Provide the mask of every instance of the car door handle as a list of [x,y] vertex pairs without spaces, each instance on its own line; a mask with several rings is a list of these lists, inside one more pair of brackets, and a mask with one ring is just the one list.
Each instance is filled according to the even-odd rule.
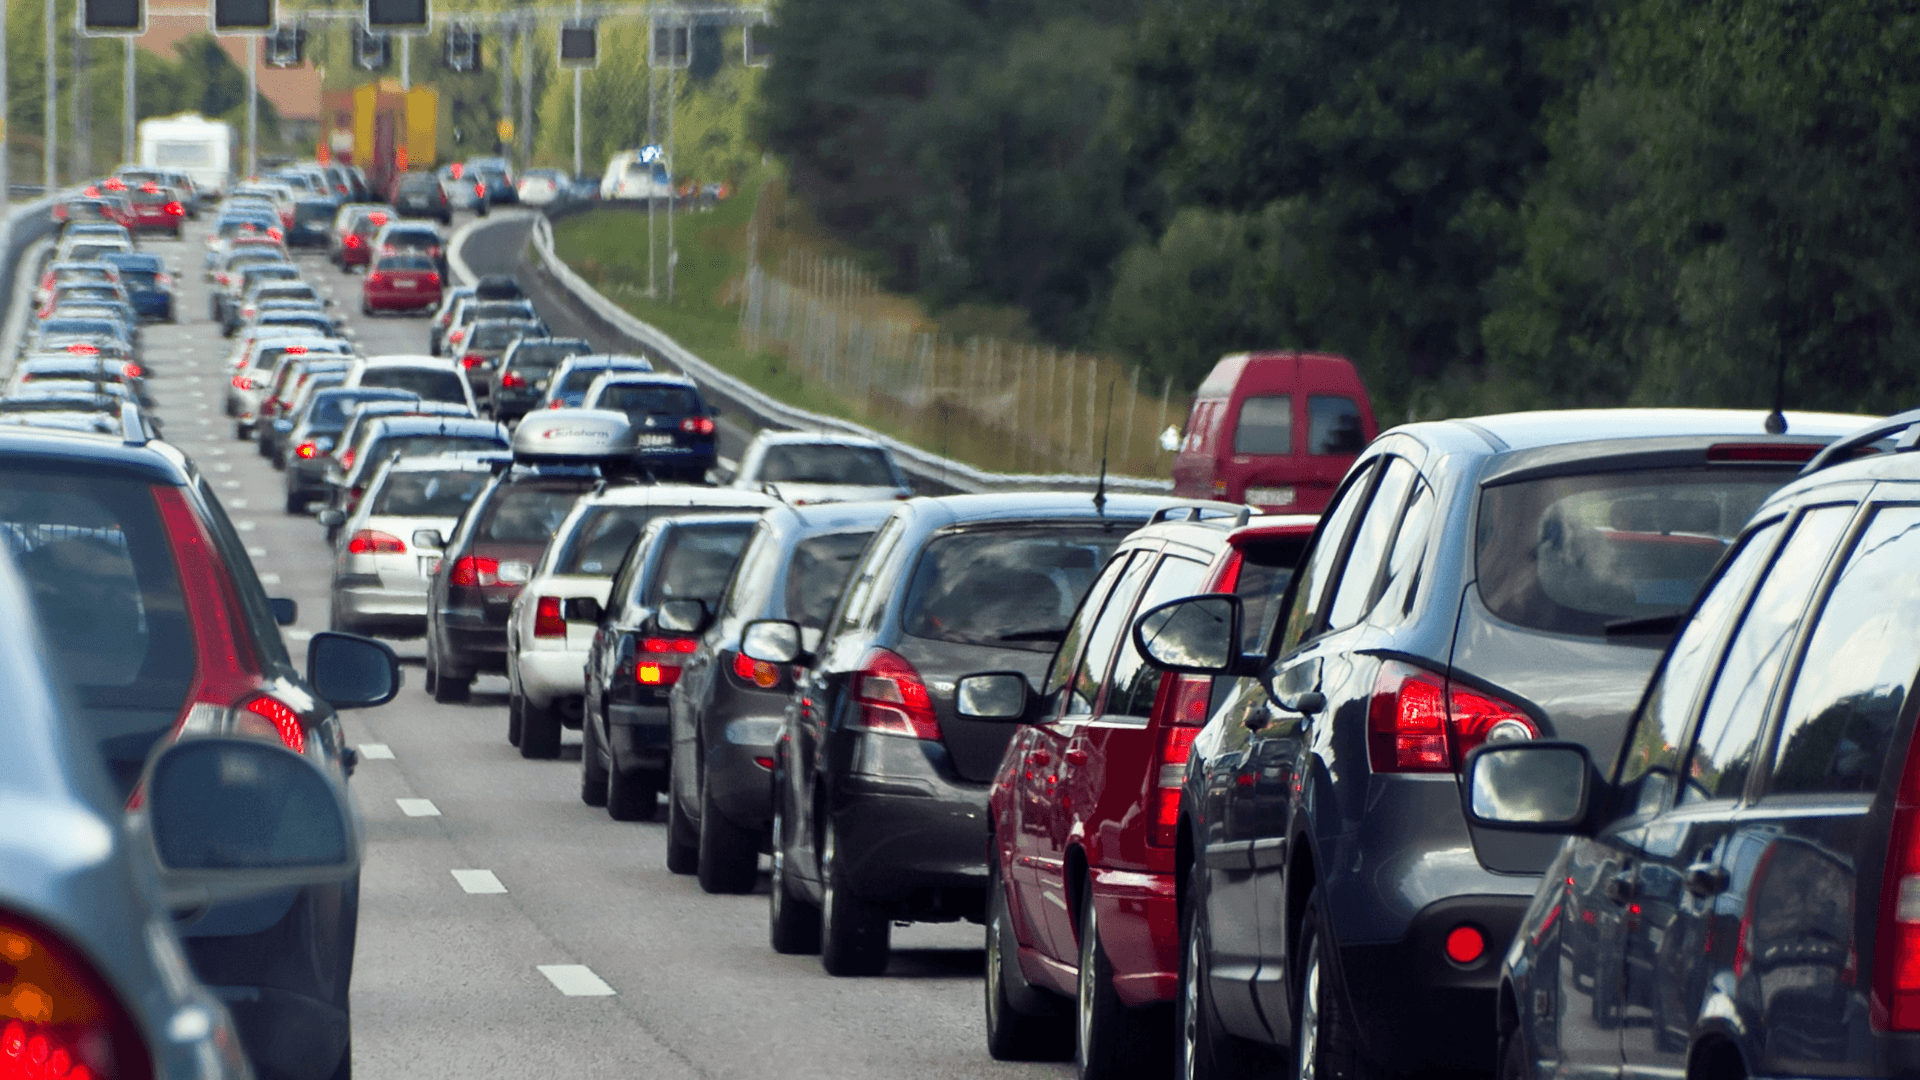
[[1039,766],[1043,767],[1050,764],[1052,759],[1050,753],[1044,750],[1036,750],[1029,754],[1027,760],[1030,765]]
[[1717,864],[1703,862],[1694,864],[1687,869],[1685,879],[1685,887],[1690,894],[1700,898],[1706,898],[1724,891],[1729,882],[1728,872]]
[[1635,876],[1633,870],[1622,870],[1610,877],[1602,888],[1607,898],[1618,903],[1628,903],[1633,897],[1636,891]]
[[1070,749],[1063,754],[1066,762],[1073,765],[1084,765],[1089,761],[1089,756],[1086,751],[1078,749]]

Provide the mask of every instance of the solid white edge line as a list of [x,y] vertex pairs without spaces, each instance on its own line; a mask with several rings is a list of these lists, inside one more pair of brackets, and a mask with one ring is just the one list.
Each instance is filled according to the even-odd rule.
[[565,964],[561,965],[536,965],[538,971],[543,975],[565,996],[612,996],[617,992],[586,965]]
[[484,869],[451,869],[450,873],[463,890],[469,894],[505,894],[508,890],[492,871]]

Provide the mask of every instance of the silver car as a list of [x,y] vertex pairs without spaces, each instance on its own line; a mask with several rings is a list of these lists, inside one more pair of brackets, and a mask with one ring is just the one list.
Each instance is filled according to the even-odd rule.
[[347,541],[337,546],[331,591],[331,627],[336,630],[396,637],[415,637],[424,632],[428,583],[438,567],[446,537],[490,477],[495,463],[509,460],[504,451],[500,454],[462,453],[396,457],[382,465],[369,484],[368,492],[341,530]]
[[800,432],[760,431],[743,451],[733,487],[768,492],[795,506],[826,502],[902,499],[911,497],[914,491],[888,448],[874,440],[847,435]]

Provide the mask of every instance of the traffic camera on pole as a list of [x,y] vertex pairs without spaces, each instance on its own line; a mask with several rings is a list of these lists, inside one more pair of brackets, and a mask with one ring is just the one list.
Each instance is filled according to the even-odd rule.
[[146,32],[144,0],[84,0],[77,11],[79,32],[89,36],[137,36]]
[[211,17],[213,31],[217,34],[238,34],[265,33],[274,29],[277,22],[276,0],[213,0]]
[[365,25],[356,23],[353,30],[354,60],[356,66],[369,71],[379,71],[389,67],[391,59],[391,43],[388,34],[372,32]]
[[558,45],[558,64],[564,68],[594,68],[597,64],[597,25],[591,21],[569,21],[561,26]]

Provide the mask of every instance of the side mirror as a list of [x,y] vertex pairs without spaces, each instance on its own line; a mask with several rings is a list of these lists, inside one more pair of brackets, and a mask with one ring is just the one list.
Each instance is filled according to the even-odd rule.
[[384,704],[396,695],[402,684],[399,662],[392,650],[383,643],[362,636],[333,632],[317,632],[308,643],[307,680],[315,693],[337,709],[372,707]]
[[1182,441],[1181,434],[1175,426],[1170,426],[1159,436],[1159,444],[1162,450],[1168,452],[1174,452],[1178,450]]
[[709,620],[705,603],[697,599],[684,598],[664,601],[655,616],[654,622],[659,629],[672,633],[697,634],[703,632]]
[[153,845],[166,902],[174,908],[189,908],[291,888],[342,881],[359,871],[361,843],[342,789],[314,761],[270,741],[247,738],[189,738],[166,747],[151,760],[141,783],[142,801],[134,819],[136,829],[145,831]]
[[347,516],[341,509],[329,507],[316,512],[315,517],[320,525],[330,528],[336,528],[344,525]]
[[751,660],[780,664],[799,663],[805,654],[802,644],[802,632],[797,623],[786,620],[759,620],[747,624],[742,633],[741,652]]
[[1152,609],[1138,618],[1133,629],[1135,647],[1158,669],[1189,674],[1220,675],[1235,671],[1243,612],[1240,598],[1227,594],[1213,594],[1172,601]]
[[295,600],[287,598],[269,598],[269,604],[277,625],[286,626],[294,624],[298,615],[298,606]]
[[595,597],[577,597],[567,599],[562,602],[562,613],[564,621],[577,622],[599,623],[602,619],[604,612],[601,604]]
[[1567,833],[1579,831],[1587,820],[1594,772],[1586,747],[1576,743],[1525,741],[1485,744],[1468,755],[1463,790],[1467,817],[1473,825],[1513,831]]
[[413,547],[437,550],[444,548],[446,541],[438,529],[422,529],[414,531],[411,541]]
[[1018,672],[996,672],[964,676],[956,682],[956,711],[960,717],[983,720],[1022,721],[1026,719],[1033,696],[1025,676]]

